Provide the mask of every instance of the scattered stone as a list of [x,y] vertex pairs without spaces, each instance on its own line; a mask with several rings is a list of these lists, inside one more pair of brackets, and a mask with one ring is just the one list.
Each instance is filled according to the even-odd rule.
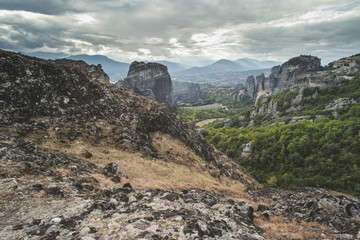
[[232,123],[232,120],[230,119],[226,119],[224,122],[224,127],[230,127]]
[[250,142],[242,145],[243,149],[243,151],[240,157],[243,158],[247,158],[251,155],[253,148],[252,143]]
[[165,195],[164,198],[165,199],[173,202],[179,199],[179,195],[175,193],[169,193]]
[[204,128],[199,128],[198,130],[197,128],[197,133],[201,135],[201,136],[205,136],[207,134],[207,130]]
[[120,183],[121,181],[121,177],[120,176],[116,176],[112,178],[111,177],[111,181],[115,182],[116,183]]
[[125,183],[123,186],[123,188],[133,189],[132,185],[129,183]]
[[87,150],[86,149],[83,153],[83,156],[88,159],[92,157],[94,155],[91,153]]
[[107,176],[117,176],[119,173],[118,169],[118,165],[115,163],[114,162],[107,164],[104,168],[104,174]]

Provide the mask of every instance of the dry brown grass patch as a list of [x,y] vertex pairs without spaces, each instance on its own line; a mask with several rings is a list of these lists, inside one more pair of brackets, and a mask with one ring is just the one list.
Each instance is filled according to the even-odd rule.
[[[238,181],[229,179],[225,177],[215,178],[209,173],[212,171],[219,171],[205,162],[202,158],[196,155],[191,149],[181,142],[168,135],[159,133],[153,133],[152,137],[155,146],[158,150],[160,155],[166,156],[166,160],[158,159],[155,160],[149,157],[144,157],[141,153],[121,150],[114,145],[108,144],[101,144],[93,145],[85,140],[80,139],[67,144],[59,144],[57,140],[50,136],[48,140],[43,141],[39,147],[48,151],[56,151],[61,154],[79,157],[87,161],[95,164],[101,168],[105,167],[108,163],[114,162],[118,164],[119,171],[127,175],[128,179],[122,177],[121,184],[115,184],[101,174],[91,175],[99,181],[104,189],[112,187],[116,187],[120,186],[126,182],[130,182],[134,188],[143,189],[152,189],[156,188],[161,189],[179,191],[194,188],[217,192],[223,194],[236,200],[246,200],[244,192],[245,186]],[[89,151],[93,156],[86,160],[83,156],[84,151]],[[70,172],[64,172],[64,174],[70,174]]]
[[[263,217],[258,218],[254,220],[254,224],[262,229],[266,232],[262,235],[267,239],[293,239],[299,240],[322,239],[332,238],[333,229],[315,222],[299,222],[294,219],[290,221],[281,216],[271,216],[269,221]],[[322,232],[325,232],[329,235],[325,237],[320,236]]]

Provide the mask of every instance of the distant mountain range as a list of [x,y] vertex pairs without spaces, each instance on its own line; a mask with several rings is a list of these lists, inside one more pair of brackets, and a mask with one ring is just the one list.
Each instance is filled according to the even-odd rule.
[[244,58],[233,61],[225,59],[218,60],[218,61],[212,64],[201,67],[195,67],[188,69],[182,71],[176,74],[182,76],[210,74],[216,73],[229,72],[239,72],[251,70],[267,69],[277,65],[281,65],[281,62],[271,61],[260,61],[255,59]]
[[194,67],[181,71],[176,72],[171,76],[177,81],[182,81],[203,83],[207,83],[219,86],[220,85],[232,85],[240,83],[244,83],[249,75],[258,75],[262,73],[266,75],[270,74],[270,69],[274,66],[282,64],[281,62],[271,61],[262,61],[254,59],[247,58],[243,58],[234,61],[223,59],[219,60],[212,64],[201,67]]
[[[260,70],[264,69],[264,72],[268,72],[269,68],[281,64],[280,62],[270,61],[260,61],[255,59],[243,58],[234,61],[223,59],[202,67],[190,67],[179,63],[168,61],[155,61],[168,67],[169,74],[179,81],[196,81],[209,82],[209,83],[220,80],[225,83],[231,80],[231,83],[241,81],[244,75],[248,75],[250,73],[242,74],[238,73],[251,70],[257,70],[256,73]],[[101,64],[103,69],[109,76],[112,82],[125,78],[127,74],[130,64],[123,62],[119,62],[102,55],[87,55],[83,54],[79,55],[70,55],[63,53],[37,52],[32,52],[30,53],[26,53],[27,55],[45,59],[56,59],[65,58],[75,60],[82,60],[89,64],[95,64],[93,65]],[[242,76],[240,78],[236,77],[234,80],[234,75]],[[233,71],[235,73],[228,74]],[[229,80],[227,76],[231,78]]]

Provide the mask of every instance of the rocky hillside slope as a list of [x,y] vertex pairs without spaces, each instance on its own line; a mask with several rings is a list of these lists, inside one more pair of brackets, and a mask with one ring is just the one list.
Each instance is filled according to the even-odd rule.
[[119,80],[116,84],[117,86],[122,87],[127,90],[131,90],[138,94],[145,96],[149,98],[158,100],[167,104],[172,108],[176,108],[173,93],[173,88],[171,78],[167,70],[167,67],[161,64],[157,63],[147,63],[134,61],[130,66],[129,71],[127,77],[123,80]]
[[334,196],[328,191],[316,189],[285,191],[270,189],[253,189],[261,186],[247,172],[208,144],[179,118],[168,105],[131,93],[112,85],[95,80],[86,70],[5,51],[0,51],[0,196],[0,239],[232,239],[330,239],[359,238],[359,203],[350,197]]

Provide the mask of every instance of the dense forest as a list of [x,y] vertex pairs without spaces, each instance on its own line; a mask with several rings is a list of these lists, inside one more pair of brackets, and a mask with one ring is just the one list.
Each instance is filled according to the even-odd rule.
[[[302,110],[286,115],[285,110],[290,107],[289,102],[298,92],[284,91],[270,98],[280,102],[281,119],[272,124],[261,126],[261,121],[257,121],[256,125],[249,128],[240,128],[235,120],[231,127],[224,127],[223,122],[217,122],[207,125],[207,134],[205,138],[212,144],[249,170],[256,179],[265,185],[285,188],[289,187],[310,186],[327,188],[360,196],[360,74],[357,74],[352,80],[348,80],[340,85],[323,89],[313,88],[305,89],[304,95],[308,96],[317,92],[317,97],[301,101]],[[356,99],[357,103],[345,107],[337,111],[338,115],[334,116],[331,110],[325,110],[326,105],[342,97]],[[253,143],[253,151],[249,158],[240,158],[244,146],[242,145],[249,142]],[[310,119],[288,124],[292,116],[311,115]],[[315,118],[319,113],[322,118]]]

